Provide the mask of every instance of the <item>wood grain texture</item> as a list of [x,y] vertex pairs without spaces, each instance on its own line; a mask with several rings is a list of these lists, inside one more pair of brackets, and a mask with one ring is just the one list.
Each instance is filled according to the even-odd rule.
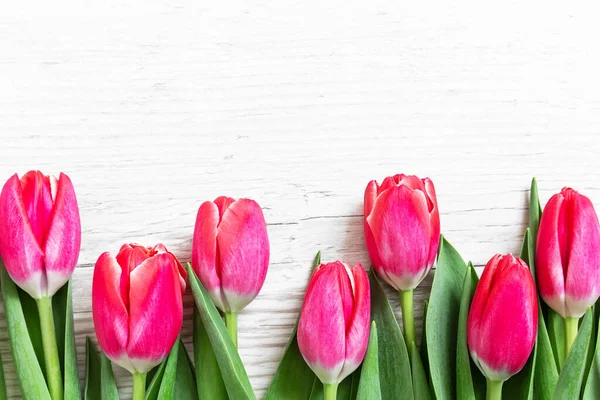
[[[368,265],[362,234],[362,195],[367,181],[398,172],[431,176],[437,186],[443,232],[464,257],[481,266],[496,252],[518,253],[526,219],[527,191],[532,175],[538,176],[542,201],[566,184],[579,189],[599,204],[600,62],[597,52],[598,23],[586,5],[508,2],[493,5],[467,2],[438,5],[417,2],[361,1],[198,2],[178,1],[9,2],[0,11],[0,180],[36,167],[48,172],[67,171],[76,186],[84,229],[80,265],[74,275],[75,319],[80,365],[84,366],[84,336],[94,334],[90,311],[91,267],[102,251],[117,251],[122,242],[164,243],[184,261],[190,260],[193,225],[200,202],[221,195],[255,198],[264,208],[272,249],[270,269],[262,293],[240,316],[240,351],[259,399],[263,395],[281,355],[299,309],[314,253],[321,248],[325,260],[340,258]],[[18,388],[10,358],[4,318],[0,314],[0,347],[11,397],[18,398]],[[130,380],[121,368],[115,370],[123,398],[130,396]],[[417,305],[427,296],[431,276],[419,291]],[[191,318],[186,319],[183,336],[190,345]]]

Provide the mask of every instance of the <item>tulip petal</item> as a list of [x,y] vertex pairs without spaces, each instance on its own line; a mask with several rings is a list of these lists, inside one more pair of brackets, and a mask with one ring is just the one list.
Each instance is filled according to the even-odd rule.
[[230,206],[232,204],[235,202],[235,199],[225,196],[219,196],[214,200],[214,204],[218,207],[219,215],[219,221],[221,221],[225,212]]
[[23,202],[27,211],[27,215],[33,231],[38,243],[43,247],[47,235],[50,222],[53,205],[53,199],[49,177],[45,176],[41,171],[30,171],[21,177],[20,182]]
[[378,186],[376,181],[372,179],[367,186],[364,196],[364,233],[367,250],[372,263],[373,264],[379,266],[381,263],[371,229],[367,221],[368,216],[370,215],[376,202],[378,194]]
[[47,295],[51,296],[67,282],[76,266],[79,254],[81,242],[81,229],[79,211],[74,189],[70,178],[61,172],[57,185],[55,202],[49,229],[45,244],[45,266],[48,286]]
[[366,352],[369,339],[370,315],[370,289],[368,277],[365,271],[359,263],[351,269],[353,283],[353,294],[354,304],[352,316],[346,332],[345,362],[338,379],[341,381],[358,367],[364,358]]
[[567,312],[565,302],[565,277],[563,271],[560,241],[558,232],[560,223],[559,219],[564,200],[563,194],[554,194],[550,199],[545,207],[541,217],[537,239],[536,252],[536,277],[540,294],[544,301],[555,311],[563,317],[567,316]]
[[92,288],[92,311],[95,330],[99,345],[109,358],[126,368],[131,367],[126,363],[120,362],[123,358],[127,359],[126,349],[129,335],[128,330],[129,319],[127,309],[121,297],[120,284],[122,270],[116,259],[110,253],[104,252],[95,264]]
[[193,238],[192,255],[192,266],[198,277],[208,292],[216,306],[222,311],[227,311],[227,305],[221,291],[220,262],[217,252],[217,238],[219,219],[219,211],[218,207],[214,202],[203,202],[198,210]]
[[307,289],[300,316],[297,334],[298,346],[304,358],[311,368],[323,383],[337,383],[345,358],[345,329],[344,311],[342,306],[339,279],[339,270],[345,271],[345,267],[342,263],[336,262],[319,266],[315,271]]
[[127,354],[137,372],[146,372],[166,358],[177,338],[181,329],[183,316],[182,305],[182,294],[179,279],[179,273],[172,256],[167,253],[162,253],[146,260],[132,271],[130,275],[129,339],[127,347]]
[[562,260],[567,262],[566,281],[565,293],[567,314],[573,317],[580,317],[584,315],[588,308],[596,302],[600,293],[600,227],[597,216],[591,201],[583,195],[576,195],[570,200],[571,209],[565,212],[571,212],[566,220],[572,220],[572,224],[568,249],[568,258]]
[[373,235],[381,265],[374,265],[378,274],[397,290],[406,290],[413,289],[420,283],[431,267],[428,263],[430,256],[430,245],[431,229],[427,201],[423,192],[418,190],[414,191],[405,185],[395,187],[385,191],[379,195],[372,212],[367,219]]
[[260,207],[255,201],[248,199],[239,199],[229,206],[225,212],[218,228],[217,245],[219,250],[221,286],[230,311],[237,312],[241,310],[254,299],[262,287],[266,276],[269,260],[269,244],[264,216]]
[[430,242],[429,256],[427,261],[427,265],[433,265],[436,259],[437,253],[439,246],[440,236],[441,232],[439,211],[437,203],[437,198],[433,182],[428,178],[423,179],[423,180],[430,216],[430,222],[431,226],[430,233]]
[[7,271],[15,283],[34,298],[40,298],[46,294],[46,287],[43,263],[43,251],[38,243],[27,214],[23,200],[21,186],[18,176],[14,174],[5,184],[0,195],[0,252]]

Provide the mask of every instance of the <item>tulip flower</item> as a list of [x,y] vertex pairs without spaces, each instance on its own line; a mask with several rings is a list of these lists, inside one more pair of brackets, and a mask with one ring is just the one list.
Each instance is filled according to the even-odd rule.
[[237,314],[257,296],[263,285],[268,268],[270,252],[265,220],[261,208],[255,201],[248,199],[235,200],[228,197],[220,196],[213,202],[203,202],[198,211],[192,245],[192,267],[216,306],[225,314],[226,324],[232,340],[237,348]]
[[360,264],[352,268],[339,261],[318,266],[309,283],[302,308],[297,331],[297,339],[300,352],[307,363],[324,385],[324,400],[336,399],[337,385],[358,367],[364,358],[369,338],[370,326],[370,289],[367,274]]
[[107,357],[133,374],[133,385],[134,399],[143,399],[145,395],[145,377],[147,372],[166,358],[177,339],[182,326],[183,314],[182,296],[185,289],[186,271],[178,261],[162,244],[147,248],[136,244],[124,244],[116,257],[107,252],[103,253],[96,262],[93,278],[92,295],[92,309],[94,325],[99,345]]
[[7,273],[16,284],[36,300],[40,318],[40,324],[49,389],[53,399],[61,399],[63,395],[63,386],[55,334],[52,306],[52,297],[70,278],[77,263],[81,240],[81,230],[79,212],[74,189],[68,176],[61,173],[58,179],[52,176],[45,176],[39,171],[29,171],[19,179],[17,174],[10,177],[4,186],[0,195],[0,251]]
[[523,368],[531,353],[537,336],[538,318],[538,306],[534,280],[525,261],[510,255],[501,255],[497,254],[487,264],[476,288],[470,308],[467,323],[467,343],[471,357],[487,380],[487,399],[501,399],[502,383]]
[[385,178],[381,186],[374,180],[367,185],[364,198],[364,231],[367,249],[373,266],[378,275],[396,290],[400,291],[404,333],[408,349],[412,341],[416,343],[413,312],[413,291],[430,271],[435,261],[440,239],[440,221],[434,185],[429,178],[422,179],[401,174]]
[[570,188],[563,188],[561,192],[551,197],[543,211],[539,227],[536,250],[536,273],[539,291],[544,302],[564,319],[566,356],[571,347],[577,333],[579,319],[597,300],[600,295],[600,224],[592,203],[587,197]]

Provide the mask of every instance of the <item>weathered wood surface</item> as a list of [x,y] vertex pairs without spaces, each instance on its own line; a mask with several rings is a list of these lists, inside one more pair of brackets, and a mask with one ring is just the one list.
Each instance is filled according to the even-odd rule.
[[[524,227],[530,178],[537,175],[543,201],[566,184],[579,189],[599,204],[600,65],[595,38],[600,36],[594,13],[581,6],[503,2],[496,5],[470,3],[436,5],[416,2],[305,1],[200,3],[192,1],[149,2],[94,2],[9,2],[0,11],[0,180],[35,167],[48,172],[66,171],[75,183],[82,214],[83,240],[79,266],[74,275],[75,321],[82,378],[85,336],[94,336],[90,294],[93,263],[104,250],[117,251],[122,242],[164,243],[184,261],[190,260],[192,229],[199,203],[222,194],[255,198],[264,208],[271,242],[271,265],[262,293],[240,316],[240,352],[258,396],[262,397],[279,360],[299,309],[315,252],[321,248],[325,260],[340,258],[369,265],[362,238],[362,195],[368,180],[399,172],[431,176],[437,187],[443,231],[464,257],[481,266],[496,252],[518,252]],[[19,397],[4,321],[0,313],[0,347],[11,397]],[[130,378],[119,368],[115,368],[124,399],[130,394]],[[427,296],[431,278],[419,290],[417,303]],[[184,339],[190,343],[191,319],[184,323]]]

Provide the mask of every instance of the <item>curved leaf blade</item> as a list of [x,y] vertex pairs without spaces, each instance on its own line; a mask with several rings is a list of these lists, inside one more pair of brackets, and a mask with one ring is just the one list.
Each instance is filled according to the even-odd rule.
[[414,399],[417,400],[431,400],[431,395],[426,374],[416,345],[414,342],[411,342],[411,363],[413,383]]
[[250,399],[253,400],[256,398],[244,367],[236,349],[231,340],[224,323],[219,313],[188,262],[187,267],[188,275],[193,294],[202,322],[205,327],[219,366],[227,392],[230,398],[238,400]]
[[377,325],[377,333],[380,386],[382,399],[404,399],[408,400],[413,398],[412,380],[410,368],[410,363],[404,338],[391,307],[373,269],[369,275],[371,294],[371,317]]
[[102,400],[101,391],[101,368],[100,359],[89,337],[86,337],[86,373],[84,393],[85,400]]
[[77,400],[81,399],[81,390],[79,384],[79,376],[77,364],[77,355],[75,339],[72,303],[72,283],[70,279],[65,286],[60,290],[65,290],[64,301],[62,307],[57,307],[60,314],[62,314],[64,323],[63,338],[57,334],[57,340],[63,343],[64,353],[63,361],[64,395],[64,400]]
[[467,265],[458,253],[442,235],[440,242],[438,257],[427,313],[426,332],[430,373],[433,389],[433,395],[439,400],[453,399],[456,394],[456,351],[458,324],[464,277],[467,270]]
[[378,349],[377,332],[377,327],[374,320],[371,325],[370,336],[366,354],[362,366],[358,388],[357,397],[356,395],[357,400],[382,400],[379,373]]
[[1,284],[4,303],[6,321],[14,364],[24,400],[25,399],[38,400],[50,400],[50,395],[46,385],[44,375],[41,368],[31,340],[29,335],[28,328],[17,288],[1,262],[0,268],[2,271],[2,280]]
[[228,399],[226,390],[216,357],[213,350],[207,333],[196,307],[194,305],[193,328],[194,351],[196,380],[198,400],[224,400]]

